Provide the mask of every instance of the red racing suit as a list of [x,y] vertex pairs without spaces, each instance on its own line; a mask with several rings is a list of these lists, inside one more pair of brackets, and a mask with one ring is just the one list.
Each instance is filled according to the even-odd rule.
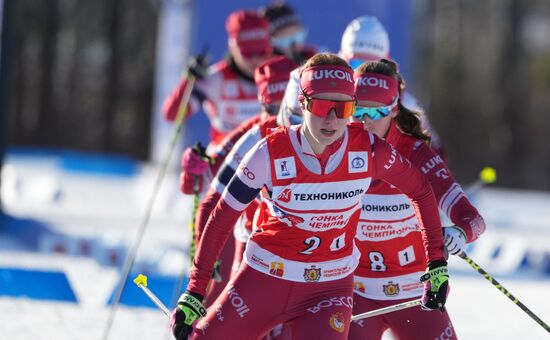
[[[211,127],[210,135],[212,145],[218,144],[224,136],[236,128],[244,121],[257,114],[261,109],[257,96],[257,87],[252,77],[246,75],[240,71],[231,57],[229,57],[209,67],[206,78],[197,81],[193,89],[188,108],[188,116],[198,111],[201,104],[209,120]],[[182,98],[188,83],[187,78],[183,78],[164,103],[163,114],[168,120],[173,121],[179,111]]]
[[[247,333],[251,325],[244,316],[243,299],[237,299],[236,292],[243,294],[242,287],[247,287],[247,294],[259,297],[247,300],[246,310],[251,311],[260,330],[255,328],[254,336],[259,336],[277,324],[293,319],[294,324],[307,316],[320,302],[316,297],[295,294],[283,310],[269,308],[280,296],[262,290],[273,280],[282,288],[294,285],[308,286],[311,293],[323,287],[320,283],[338,285],[347,282],[341,289],[351,284],[350,275],[356,268],[359,254],[354,244],[355,228],[359,218],[362,198],[372,179],[381,179],[393,184],[412,198],[420,218],[420,225],[425,241],[426,257],[432,261],[444,258],[442,233],[435,199],[426,179],[387,143],[364,130],[361,124],[353,124],[348,126],[334,153],[329,157],[326,165],[321,165],[312,150],[300,126],[281,127],[255,145],[245,157],[235,175],[231,179],[207,222],[190,275],[188,290],[203,295],[210,279],[213,265],[223,244],[241,213],[263,188],[264,210],[247,246],[244,263],[233,282],[210,308],[207,316],[198,323],[194,336],[222,336],[229,328],[238,337]],[[350,304],[334,303],[322,310],[328,312],[326,328],[324,324],[310,327],[311,335],[327,338],[330,323],[335,339],[345,339],[349,330]],[[258,271],[266,284],[249,284]],[[224,310],[224,322],[216,316],[218,310]],[[321,300],[326,298],[321,291],[317,291]]]
[[[196,242],[198,245],[207,220],[219,199],[226,185],[234,174],[246,152],[272,129],[277,127],[276,117],[270,117],[266,119],[261,114],[245,122],[226,137],[216,150],[214,157],[215,162],[211,169],[216,176],[212,182],[212,186],[199,205],[195,219],[196,235]],[[237,250],[232,242],[227,242],[220,258],[220,268],[221,282],[212,282],[208,290],[207,298],[204,302],[206,306],[215,299],[226,285],[234,270],[241,262],[243,249],[241,243],[246,241],[237,236],[250,233],[254,214],[258,203],[252,203],[241,216],[235,226],[235,233],[237,245]]]
[[[354,312],[358,314],[369,311],[368,307],[377,308],[388,305],[383,301],[392,300],[390,304],[419,297],[423,294],[423,286],[419,279],[426,267],[423,241],[417,217],[412,204],[406,195],[386,182],[376,181],[371,186],[364,197],[356,237],[356,243],[361,252],[361,260],[355,272],[354,285],[357,303]],[[466,197],[460,186],[456,182],[441,156],[437,154],[424,142],[400,131],[392,120],[386,139],[401,154],[409,159],[412,165],[421,170],[428,180],[438,201],[440,210],[447,215],[454,224],[465,232],[468,242],[472,242],[486,230],[484,220]],[[438,313],[438,318],[431,320],[430,327],[424,328],[403,322],[399,322],[398,314],[392,313],[352,324],[351,339],[375,339],[389,326],[400,339],[404,335],[412,339],[435,338],[448,327],[455,333],[447,313]],[[401,315],[408,320],[425,318],[426,312],[418,308],[412,308]],[[416,330],[417,335],[411,334],[411,330]]]
[[[209,150],[210,166],[208,170],[201,176],[199,176],[199,192],[203,193],[203,192],[210,184],[210,182],[224,162],[225,159],[236,143],[249,129],[266,118],[263,114],[258,114],[242,123],[235,129],[228,134],[217,144]],[[180,188],[182,193],[190,195],[194,194],[194,185],[195,175],[182,170],[180,177]]]

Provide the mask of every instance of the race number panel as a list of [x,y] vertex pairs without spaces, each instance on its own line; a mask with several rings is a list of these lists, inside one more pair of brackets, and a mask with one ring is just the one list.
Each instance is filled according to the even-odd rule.
[[415,261],[416,260],[413,246],[411,244],[410,246],[398,252],[398,256],[400,265],[404,266]]

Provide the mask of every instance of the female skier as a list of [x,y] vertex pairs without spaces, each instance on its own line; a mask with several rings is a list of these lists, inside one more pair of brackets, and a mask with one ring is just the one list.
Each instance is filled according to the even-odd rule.
[[[425,308],[442,307],[446,295],[448,276],[443,249],[443,238],[435,199],[431,188],[420,172],[383,140],[364,130],[361,124],[346,124],[355,110],[353,71],[343,59],[331,54],[317,54],[306,62],[300,76],[301,98],[304,120],[302,125],[279,128],[257,143],[245,156],[236,173],[229,182],[207,223],[198,248],[187,291],[182,295],[172,315],[170,326],[176,339],[185,339],[192,330],[194,338],[224,338],[230,333],[233,338],[256,340],[278,324],[289,321],[293,338],[346,339],[349,331],[353,297],[353,272],[356,268],[359,254],[354,244],[355,232],[360,212],[362,198],[371,181],[377,178],[389,182],[410,197],[419,217],[419,224],[424,237],[426,257],[432,274],[426,285]],[[263,209],[257,228],[248,242],[244,261],[237,274],[206,313],[201,301],[211,277],[214,263],[235,222],[241,213],[261,191]],[[202,315],[194,330],[192,323]]]
[[[466,242],[473,242],[485,229],[484,220],[470,203],[442,159],[428,144],[429,137],[422,132],[418,116],[401,104],[400,93],[403,81],[397,70],[397,65],[389,60],[362,63],[355,71],[356,93],[358,105],[352,120],[362,122],[367,130],[384,139],[425,175],[439,203],[439,207],[455,225],[444,229],[445,246],[451,254],[458,254],[464,249]],[[373,181],[363,200],[356,238],[356,243],[361,252],[361,260],[355,272],[354,315],[422,297],[424,287],[420,281],[427,262],[424,252],[423,239],[416,214],[408,197],[396,188],[385,182]],[[439,313],[429,313],[418,307],[406,309],[354,322],[351,327],[350,339],[381,339],[385,330],[389,328],[396,339],[456,339],[456,334],[448,314],[444,309]],[[428,260],[428,269],[438,265],[437,261]]]

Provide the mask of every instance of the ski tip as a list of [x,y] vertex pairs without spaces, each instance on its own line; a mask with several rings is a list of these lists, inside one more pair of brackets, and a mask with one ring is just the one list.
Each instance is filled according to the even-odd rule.
[[140,274],[132,281],[139,287],[140,285],[144,285],[142,286],[147,287],[147,276],[143,275],[144,274]]
[[480,179],[485,183],[490,184],[495,182],[497,178],[496,170],[494,168],[490,167],[484,167],[480,173]]

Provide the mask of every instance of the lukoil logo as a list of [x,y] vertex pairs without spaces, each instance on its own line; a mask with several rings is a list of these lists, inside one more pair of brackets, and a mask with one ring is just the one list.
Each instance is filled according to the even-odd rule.
[[258,40],[267,39],[269,35],[266,29],[252,29],[250,30],[243,31],[239,33],[239,40],[241,41]]
[[287,84],[287,82],[278,82],[276,83],[268,84],[267,89],[267,94],[271,94],[283,92],[285,91]]
[[338,79],[348,81],[352,83],[353,83],[353,81],[352,76],[350,72],[346,72],[342,70],[335,70],[331,69],[329,70],[313,70],[309,72],[309,79],[310,81],[314,80],[327,79]]
[[234,286],[230,286],[230,287],[227,293],[229,297],[230,301],[232,305],[236,310],[240,317],[243,318],[246,313],[250,311],[250,308],[245,304],[243,299],[236,291]]
[[380,79],[376,77],[361,77],[357,80],[356,85],[360,86],[379,87],[384,89],[389,90],[386,79]]

